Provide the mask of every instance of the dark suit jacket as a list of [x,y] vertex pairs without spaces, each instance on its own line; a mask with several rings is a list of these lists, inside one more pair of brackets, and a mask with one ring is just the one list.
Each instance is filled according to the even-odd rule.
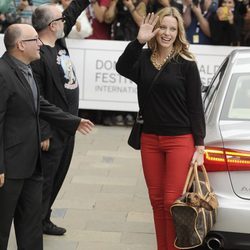
[[[65,111],[69,111],[69,108],[62,81],[61,76],[56,63],[55,55],[51,55],[51,51],[45,45],[41,47],[41,59],[38,60],[32,63],[31,64],[34,74],[34,76],[40,88],[40,92],[43,97],[51,103],[55,104],[58,107]],[[67,36],[75,24],[77,18],[86,7],[88,6],[89,2],[88,0],[73,0],[69,6],[62,14],[66,17],[66,21],[64,25],[64,30],[65,36]],[[42,141],[51,137],[56,133],[59,134],[63,138],[66,134],[62,131],[58,131],[58,128],[54,128],[48,123],[41,120],[41,133]],[[56,45],[65,50],[68,51],[65,40],[64,38],[56,40]],[[76,99],[77,103],[80,101]]]
[[74,135],[81,119],[79,118],[63,112],[58,108],[50,104],[42,98],[38,98],[37,111],[35,109],[33,94],[29,85],[25,78],[7,53],[5,53],[0,60],[0,173],[5,173],[6,178],[21,179],[30,177],[33,173],[39,163],[40,153],[39,110],[42,117],[56,126],[59,126],[65,130],[69,134]]

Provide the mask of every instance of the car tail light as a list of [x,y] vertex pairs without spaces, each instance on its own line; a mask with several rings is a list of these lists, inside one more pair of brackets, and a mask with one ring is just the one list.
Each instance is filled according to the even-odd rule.
[[205,152],[205,156],[204,163],[206,167],[207,171],[243,171],[250,170],[250,152],[248,151],[235,150],[224,148],[214,148],[206,147]]

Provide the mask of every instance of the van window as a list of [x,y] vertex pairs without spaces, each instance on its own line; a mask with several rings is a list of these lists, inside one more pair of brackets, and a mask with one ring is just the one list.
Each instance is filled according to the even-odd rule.
[[221,118],[225,120],[250,120],[250,73],[240,73],[236,74],[233,74],[229,84],[229,87],[226,96],[221,115]]

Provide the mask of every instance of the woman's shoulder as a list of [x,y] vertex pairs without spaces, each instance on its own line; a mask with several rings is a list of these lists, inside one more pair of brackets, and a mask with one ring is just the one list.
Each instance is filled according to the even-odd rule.
[[151,49],[148,48],[148,47],[144,47],[146,48],[143,48],[142,52],[146,54],[150,54],[151,55],[152,53]]
[[143,48],[141,52],[141,56],[142,60],[146,58],[149,58],[150,57],[152,53],[150,49],[146,47],[147,48]]
[[183,72],[192,72],[197,68],[197,64],[195,60],[195,59],[190,58],[186,56],[180,55],[178,55],[175,61],[179,64],[180,64],[181,69],[182,67]]
[[195,58],[192,58],[188,56],[183,54],[179,54],[176,58],[175,60],[179,63],[183,64],[184,65],[189,65],[196,64]]

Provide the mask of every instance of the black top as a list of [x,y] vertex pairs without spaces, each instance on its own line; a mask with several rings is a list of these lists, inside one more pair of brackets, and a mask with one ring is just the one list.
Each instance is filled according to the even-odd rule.
[[[74,68],[69,56],[69,52],[66,45],[65,38],[56,39],[56,45],[52,47],[45,45],[41,46],[40,51],[41,58],[31,63],[35,79],[40,89],[41,95],[47,100],[63,110],[72,114],[78,114],[79,90],[77,80],[76,80]],[[87,6],[90,2],[87,0],[75,0],[62,12],[66,19],[64,26],[64,31],[66,37],[75,23],[77,18]],[[50,125],[47,121],[41,120],[40,124],[41,128],[41,135],[42,141],[52,137],[56,135],[60,136],[62,142],[64,142],[68,136],[64,131],[55,127]]]
[[[150,133],[160,135],[180,135],[192,133],[195,141],[195,145],[204,145],[203,140],[205,136],[205,122],[201,94],[201,82],[199,72],[195,61],[190,61],[179,56],[170,61],[163,70],[154,85],[146,102],[143,114],[144,123],[143,128],[143,133]],[[124,52],[120,57],[116,65],[117,72],[130,79],[136,83],[138,88],[138,98],[140,109],[142,106],[147,92],[154,77],[158,71],[153,65],[150,60],[151,53],[151,49],[144,49],[142,44],[136,40],[129,43]]]
[[73,63],[69,55],[69,54],[68,50],[60,46],[60,44],[56,44],[53,48],[49,46],[47,46],[49,51],[50,50],[51,50],[51,54],[56,56],[53,59],[57,64],[61,80],[62,87],[63,87],[68,104],[68,110],[71,114],[76,115],[78,114],[79,94],[79,88],[78,81],[76,77],[75,68]]

